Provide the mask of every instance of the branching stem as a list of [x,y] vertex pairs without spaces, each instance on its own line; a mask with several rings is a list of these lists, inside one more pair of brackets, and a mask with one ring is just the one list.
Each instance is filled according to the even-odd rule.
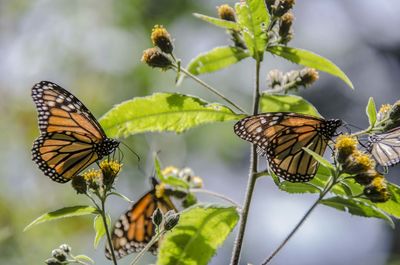
[[[257,177],[258,159],[255,145],[251,145],[251,150],[250,165],[249,172],[249,176],[245,198],[243,205],[242,213],[239,225],[239,230],[235,242],[230,265],[238,265],[240,260],[240,256],[243,242],[246,226],[248,216],[253,193]],[[256,76],[254,92],[253,99],[253,115],[258,114],[258,110],[260,94],[259,88],[260,86],[259,78],[260,80],[260,62],[258,59],[256,62]]]

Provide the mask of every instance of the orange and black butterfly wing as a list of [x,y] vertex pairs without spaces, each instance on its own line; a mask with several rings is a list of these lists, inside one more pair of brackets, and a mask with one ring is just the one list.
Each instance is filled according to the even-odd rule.
[[84,135],[87,135],[94,140],[98,142],[102,140],[106,137],[103,130],[89,110],[77,98],[67,91],[54,83],[46,81],[43,81],[33,86],[32,91],[32,97],[36,106],[38,111],[39,127],[41,133],[62,132],[73,132]]
[[99,159],[98,155],[93,149],[93,142],[91,138],[87,136],[74,133],[69,134],[61,133],[46,133],[39,137],[34,143],[32,150],[32,160],[37,163],[39,167],[44,173],[48,177],[57,182],[62,183],[68,182],[72,177],[76,175],[85,168]]
[[[155,234],[155,227],[152,221],[153,212],[158,208],[164,213],[170,210],[176,211],[176,209],[168,197],[164,198],[157,198],[155,194],[155,190],[153,189],[140,198],[131,208],[130,210],[123,214],[115,224],[112,233],[112,241],[115,255],[118,259],[135,252],[140,252],[152,238]],[[111,259],[111,250],[107,245],[105,253],[107,258]],[[154,253],[157,252],[158,244],[156,243],[148,250]]]
[[42,135],[34,142],[32,150],[33,159],[44,173],[56,182],[65,183],[92,163],[100,159],[104,156],[114,151],[118,144],[116,140],[107,138],[103,130],[91,113],[77,98],[56,84],[47,81],[43,81],[32,87],[32,97],[38,110],[39,126]]
[[235,126],[235,133],[240,137],[257,145],[259,154],[266,156],[272,171],[278,176],[286,180],[293,182],[304,182],[312,179],[316,173],[318,165],[317,161],[302,148],[305,147],[323,156],[328,142],[341,122],[337,120],[331,120],[327,121],[322,119],[310,116],[292,113],[265,113],[248,117],[238,122]]

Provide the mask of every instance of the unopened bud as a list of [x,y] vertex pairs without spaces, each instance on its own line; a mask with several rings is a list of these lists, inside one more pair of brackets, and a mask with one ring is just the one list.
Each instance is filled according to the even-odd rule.
[[59,250],[60,249],[66,253],[70,253],[71,252],[71,248],[70,246],[66,244],[63,244],[59,246]]
[[269,71],[267,75],[268,86],[272,88],[275,88],[276,86],[280,87],[282,85],[283,77],[283,73],[280,71],[276,69],[272,69],[274,70]]
[[273,15],[277,17],[281,17],[283,15],[291,9],[292,9],[295,3],[295,0],[279,0],[276,4],[272,6],[272,11]]
[[163,219],[163,215],[162,211],[158,208],[153,212],[152,219],[152,221],[156,226],[160,226],[161,222],[162,224]]
[[54,258],[50,258],[46,260],[45,259],[45,263],[49,265],[62,265],[63,263]]
[[168,211],[166,215],[165,216],[165,220],[164,229],[168,231],[175,227],[178,224],[180,216],[178,215],[180,214],[175,213],[172,211]]
[[284,44],[287,44],[288,41],[290,41],[293,35],[292,32],[292,26],[294,18],[294,16],[292,12],[287,12],[281,17],[279,30],[279,34],[281,38],[281,43],[283,40]]

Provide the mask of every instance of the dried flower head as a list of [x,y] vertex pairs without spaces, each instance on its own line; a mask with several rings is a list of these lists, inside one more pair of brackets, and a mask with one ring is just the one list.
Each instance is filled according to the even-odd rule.
[[230,6],[226,4],[219,6],[217,6],[217,10],[219,18],[223,19],[224,20],[231,21],[235,22],[236,20],[235,16],[235,12],[233,8]]
[[153,45],[158,47],[162,51],[168,54],[171,54],[173,50],[173,46],[171,37],[168,31],[161,25],[155,25],[153,29],[152,30],[151,38]]
[[170,58],[158,48],[155,47],[144,50],[143,55],[141,61],[146,63],[147,64],[151,67],[156,68],[160,68],[164,70],[168,69],[172,66],[172,62]]
[[280,17],[286,13],[291,9],[292,9],[295,3],[295,0],[279,0],[278,2],[274,4],[271,8],[273,16]]
[[61,262],[66,261],[67,257],[66,253],[63,250],[59,249],[54,249],[51,254],[52,254],[52,256],[56,259]]
[[282,72],[277,69],[272,69],[274,70],[269,71],[267,75],[268,86],[272,88],[279,87],[282,85],[283,77],[283,72]]
[[169,211],[165,214],[165,218],[164,229],[168,231],[175,227],[178,223],[179,221],[180,215],[176,213],[173,211]]
[[282,16],[280,20],[279,33],[280,38],[281,38],[280,42],[283,44],[287,44],[293,37],[292,25],[293,23],[294,17],[293,13],[289,11]]
[[343,169],[345,173],[352,174],[360,174],[369,170],[375,168],[375,162],[371,157],[370,155],[362,152],[358,150],[356,150],[348,157],[343,165]]
[[160,226],[160,225],[163,221],[164,217],[163,216],[162,210],[161,212],[160,208],[157,208],[153,213],[152,217],[152,221],[156,226]]
[[390,194],[387,188],[387,185],[384,177],[383,176],[379,176],[375,178],[374,178],[372,182],[364,189],[364,193],[372,202],[379,203],[385,202],[389,200],[390,198]]
[[354,176],[355,181],[361,185],[368,185],[371,183],[374,178],[381,176],[377,171],[373,169],[369,169],[369,170],[360,173]]
[[387,114],[388,114],[392,107],[390,104],[383,104],[380,108],[377,114],[377,121],[380,121],[386,118]]
[[312,84],[319,79],[319,75],[317,70],[313,68],[305,68],[301,70],[300,71],[300,80],[298,84],[298,85],[306,87]]
[[335,148],[337,151],[337,159],[339,163],[344,163],[347,158],[356,150],[357,144],[357,140],[355,137],[345,134],[341,135],[339,135],[336,140]]

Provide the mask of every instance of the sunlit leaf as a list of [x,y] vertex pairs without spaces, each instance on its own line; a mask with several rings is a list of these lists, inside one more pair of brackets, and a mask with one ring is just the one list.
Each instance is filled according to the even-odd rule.
[[74,256],[75,259],[86,262],[91,262],[89,263],[95,264],[95,262],[89,257],[85,255],[81,255],[83,254]]
[[279,95],[273,94],[263,93],[260,100],[260,108],[261,112],[291,112],[309,115],[317,117],[321,117],[321,116],[313,105],[301,97],[293,95]]
[[245,58],[249,57],[249,53],[241,48],[237,48],[229,46],[224,46],[222,47],[217,47],[207,52],[203,53],[192,59],[186,69],[191,73],[197,75],[214,72],[225,68],[236,63]]
[[181,213],[179,222],[173,230],[167,233],[162,242],[159,251],[157,265],[204,265],[208,264],[210,260],[215,253],[218,247],[224,242],[226,238],[235,226],[239,218],[239,216],[235,207],[228,207],[216,205],[195,205]]
[[379,209],[373,205],[369,205],[364,202],[365,201],[345,197],[341,197],[337,196],[338,197],[334,197],[322,200],[320,203],[334,208],[343,211],[350,213],[350,214],[365,217],[373,217],[382,219],[389,223],[394,228],[394,224],[392,219]]
[[23,229],[25,231],[29,229],[33,226],[44,222],[51,221],[63,218],[73,217],[76,216],[80,216],[98,213],[97,209],[91,206],[71,206],[73,207],[68,207],[62,208],[58,210],[47,213],[42,215],[36,219]]
[[373,97],[370,97],[368,103],[366,110],[366,114],[367,114],[369,120],[370,128],[372,128],[375,124],[377,118],[376,107]]
[[194,16],[200,19],[219,27],[232,30],[240,30],[240,25],[236,23],[235,22],[217,18],[204,15],[203,14],[193,13]]
[[[102,217],[99,213],[99,215],[95,216],[94,221],[94,229],[96,233],[94,241],[94,248],[96,249],[101,240],[106,233]],[[107,217],[107,223],[109,227],[111,223],[111,218],[108,214]]]
[[244,115],[235,114],[232,110],[222,104],[214,103],[208,103],[199,98],[182,94],[170,93],[157,93],[146,97],[138,97],[115,106],[100,119],[100,123],[109,137],[126,137],[134,134],[148,132],[166,132],[170,131],[180,133],[191,128],[207,123],[237,120],[244,117]]
[[238,23],[241,26],[244,39],[246,45],[249,50],[252,57],[261,62],[267,43],[267,38],[265,30],[268,26],[270,22],[270,17],[267,11],[264,0],[248,0],[246,1],[241,1],[240,3],[236,3],[235,7]]
[[352,83],[342,70],[329,60],[321,56],[306,50],[284,46],[273,46],[267,48],[268,51],[276,55],[284,58],[294,63],[317,69],[318,70],[328,73],[337,77],[343,80],[349,87],[353,89],[354,87]]

